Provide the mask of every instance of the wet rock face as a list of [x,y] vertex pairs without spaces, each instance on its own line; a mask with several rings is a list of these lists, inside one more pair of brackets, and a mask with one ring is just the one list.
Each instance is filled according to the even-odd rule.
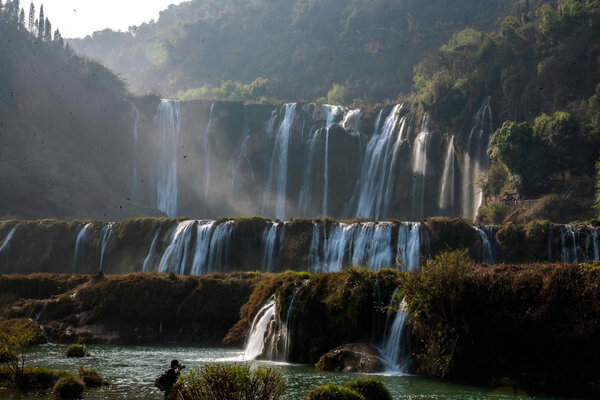
[[370,345],[364,344],[349,344],[337,348],[323,355],[319,360],[317,364],[317,368],[322,371],[353,373],[375,373],[382,372],[384,368],[379,351]]

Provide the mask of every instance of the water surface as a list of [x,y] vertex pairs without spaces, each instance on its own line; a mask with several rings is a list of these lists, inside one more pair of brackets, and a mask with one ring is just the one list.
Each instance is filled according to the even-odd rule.
[[[84,399],[128,399],[133,400],[152,399],[162,399],[162,395],[153,385],[154,379],[166,369],[171,359],[176,358],[189,368],[199,366],[207,362],[227,362],[241,360],[242,351],[230,349],[193,347],[176,345],[145,346],[96,345],[87,347],[92,356],[81,359],[69,359],[64,356],[66,346],[56,345],[45,345],[33,347],[28,357],[28,365],[41,365],[53,368],[75,371],[81,366],[96,369],[113,384],[106,388],[84,392]],[[489,399],[498,400],[524,399],[539,400],[554,400],[558,398],[533,396],[523,392],[516,393],[512,390],[483,388],[442,382],[435,380],[410,376],[390,376],[380,375],[381,379],[388,385],[395,399],[412,399],[440,400],[444,399],[469,400]],[[334,373],[321,373],[311,366],[290,365],[279,363],[259,362],[281,370],[288,381],[288,398],[293,400],[302,399],[304,394],[310,389],[321,384],[333,382],[338,383],[354,379],[360,376]],[[23,400],[29,399],[54,400],[53,396],[47,393],[25,394],[0,389],[0,399]]]

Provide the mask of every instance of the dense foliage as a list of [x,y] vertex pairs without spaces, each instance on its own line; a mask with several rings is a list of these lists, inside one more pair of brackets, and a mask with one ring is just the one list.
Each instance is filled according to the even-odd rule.
[[338,86],[344,88],[345,96],[328,96],[329,101],[348,102],[358,99],[374,102],[396,98],[400,92],[410,93],[413,66],[425,55],[447,40],[453,33],[468,26],[487,30],[500,19],[515,9],[518,0],[476,2],[469,0],[456,0],[450,3],[440,0],[296,0],[290,1],[246,0],[197,0],[170,7],[161,13],[158,21],[130,28],[128,32],[100,31],[82,40],[69,41],[78,52],[102,61],[125,77],[132,88],[138,91],[157,90],[168,96],[192,89],[197,97],[236,98],[215,89],[238,81],[240,86],[264,77],[266,87],[256,95],[293,100],[325,98],[328,92]]

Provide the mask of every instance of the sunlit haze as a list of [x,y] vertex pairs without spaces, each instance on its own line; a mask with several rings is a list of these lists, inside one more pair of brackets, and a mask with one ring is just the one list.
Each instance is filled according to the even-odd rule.
[[[172,4],[180,4],[183,0],[105,0],[100,2],[93,0],[35,0],[36,12],[43,3],[45,13],[52,23],[53,27],[58,28],[61,32],[63,37],[69,38],[84,37],[96,31],[108,28],[115,30],[126,30],[131,26],[140,24],[158,18],[159,12]],[[29,7],[29,2],[21,1],[27,13]]]

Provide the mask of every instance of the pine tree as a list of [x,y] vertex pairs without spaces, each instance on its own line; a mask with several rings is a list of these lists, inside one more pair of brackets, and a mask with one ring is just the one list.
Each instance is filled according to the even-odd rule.
[[45,20],[43,6],[42,4],[40,7],[40,11],[38,21],[38,28],[37,35],[38,39],[42,40],[44,36]]
[[24,30],[25,28],[25,12],[23,8],[22,7],[19,16],[19,21],[18,25],[20,30]]
[[49,42],[53,41],[52,40],[52,27],[50,22],[48,18],[45,19],[44,36],[44,41]]
[[14,24],[18,24],[19,20],[20,2],[20,0],[13,0],[12,3],[12,14],[10,19]]
[[54,37],[54,42],[58,44],[61,48],[64,47],[64,41],[60,32],[58,28],[55,30]]
[[35,31],[37,27],[35,23],[35,5],[31,1],[29,13],[28,29],[32,35],[35,35]]

